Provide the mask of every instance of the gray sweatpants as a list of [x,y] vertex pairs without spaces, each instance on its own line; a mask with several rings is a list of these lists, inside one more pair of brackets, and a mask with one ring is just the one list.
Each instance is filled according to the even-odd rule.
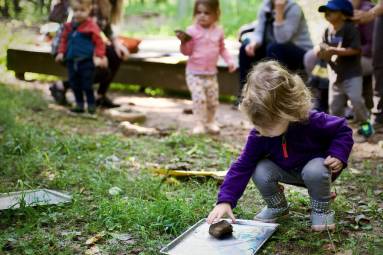
[[382,111],[383,109],[383,16],[376,17],[374,29],[373,48],[373,62],[375,82],[376,82],[375,89],[378,93],[380,100],[378,104],[378,110]]
[[305,185],[311,198],[317,201],[324,202],[328,202],[330,199],[331,173],[324,164],[324,158],[315,158],[307,163],[301,170],[291,170],[289,171],[282,169],[269,159],[262,160],[257,164],[256,169],[252,177],[253,181],[263,197],[269,197],[279,192],[278,182],[296,185]]
[[362,95],[363,85],[363,77],[355,77],[339,83],[330,82],[329,98],[330,112],[332,114],[343,118],[345,114],[345,110],[347,103],[348,98],[351,102],[355,116],[354,117],[355,122],[364,122],[368,120],[368,111],[365,105],[364,99]]

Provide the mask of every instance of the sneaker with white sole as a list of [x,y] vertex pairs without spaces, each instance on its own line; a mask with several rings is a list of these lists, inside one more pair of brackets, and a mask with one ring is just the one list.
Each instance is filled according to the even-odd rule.
[[196,135],[200,134],[204,134],[206,133],[206,129],[205,128],[202,124],[198,124],[198,125],[194,127],[192,133]]
[[288,216],[289,212],[289,207],[283,192],[279,192],[269,197],[264,197],[265,203],[266,201],[267,206],[262,209],[254,218],[254,220],[263,222],[268,223],[272,223],[277,221],[278,219],[283,218]]
[[311,230],[319,232],[329,230],[334,230],[335,228],[335,212],[330,210],[330,201],[326,202],[322,202],[318,201],[312,199],[311,202],[312,210],[310,218],[311,220]]
[[214,122],[206,124],[206,128],[208,133],[213,134],[219,134],[220,132],[220,128],[216,122]]

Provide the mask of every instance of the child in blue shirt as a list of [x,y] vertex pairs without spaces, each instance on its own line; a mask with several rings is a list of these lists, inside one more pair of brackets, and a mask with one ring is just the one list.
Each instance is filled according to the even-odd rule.
[[92,86],[96,66],[103,67],[107,67],[107,61],[105,55],[105,45],[101,37],[99,26],[89,17],[92,9],[92,0],[75,0],[70,3],[74,13],[73,21],[65,24],[61,38],[57,57],[55,61],[60,62],[65,59],[68,71],[69,81],[75,96],[76,106],[70,111],[77,113],[84,113],[84,92],[87,100],[88,113],[93,114],[96,112],[95,98]]

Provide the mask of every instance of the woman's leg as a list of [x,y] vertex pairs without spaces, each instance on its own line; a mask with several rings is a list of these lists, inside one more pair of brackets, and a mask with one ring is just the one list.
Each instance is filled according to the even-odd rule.
[[272,43],[267,46],[266,52],[266,56],[269,58],[274,59],[278,61],[284,65],[289,69],[293,71],[301,70],[305,70],[304,61],[304,57],[306,52],[307,51],[291,43],[284,44]]
[[382,62],[383,54],[383,15],[376,18],[375,23],[374,29],[373,48],[373,63],[375,82],[375,90],[378,94],[379,100],[377,107],[379,112],[375,120],[375,124],[377,128],[383,127],[383,60]]
[[[115,51],[113,46],[107,46],[106,51],[106,56],[108,60],[108,68],[106,69],[97,69],[97,72],[95,78],[95,83],[99,83],[99,87],[97,93],[100,99],[101,98],[107,100],[107,99],[106,95],[111,83],[113,80],[119,68],[121,63],[121,59],[118,57],[116,52]],[[104,106],[108,107],[110,105],[102,105],[102,103],[112,103],[110,102],[101,102],[102,100],[100,102],[102,106]]]

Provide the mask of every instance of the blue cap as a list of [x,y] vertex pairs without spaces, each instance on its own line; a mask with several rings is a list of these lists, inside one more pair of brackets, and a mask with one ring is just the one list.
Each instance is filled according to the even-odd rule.
[[318,10],[319,12],[334,11],[339,11],[348,16],[353,16],[353,7],[349,0],[331,0],[325,5],[320,6]]

